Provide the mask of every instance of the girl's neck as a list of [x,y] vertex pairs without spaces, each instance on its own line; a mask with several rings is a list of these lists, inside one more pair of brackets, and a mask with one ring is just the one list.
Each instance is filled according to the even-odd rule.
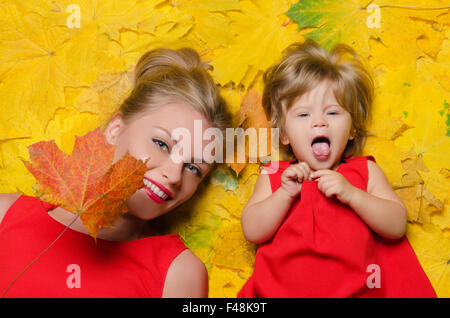
[[330,170],[337,171],[337,170],[342,163],[344,162],[343,157],[335,163],[330,169]]
[[[329,170],[333,170],[336,171],[343,162],[344,164],[344,159],[342,156],[342,158],[334,163],[329,169]],[[301,160],[297,158],[296,158],[298,162],[299,162],[303,161]],[[315,170],[311,168],[312,171],[316,171]],[[309,163],[308,164],[309,166]]]
[[[97,238],[100,239],[110,241],[129,241],[139,239],[150,235],[147,226],[147,221],[139,219],[129,213],[127,213],[114,223],[114,227],[105,227],[98,230]],[[86,228],[79,217],[73,222],[76,217],[76,215],[62,208],[58,207],[53,210],[49,211],[48,215],[58,222],[66,226],[74,222],[69,228],[75,231],[90,235]]]

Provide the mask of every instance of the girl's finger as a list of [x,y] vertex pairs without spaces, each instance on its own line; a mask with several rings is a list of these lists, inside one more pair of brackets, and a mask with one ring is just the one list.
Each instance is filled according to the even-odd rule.
[[306,164],[304,165],[305,173],[305,179],[310,180],[311,180],[311,171],[310,167]]
[[329,175],[333,173],[334,172],[328,169],[320,169],[322,170],[317,170],[311,173],[311,177],[315,179],[318,178],[319,178],[325,175]]
[[290,179],[295,179],[297,177],[297,173],[295,169],[293,168],[289,168],[285,170],[285,173],[284,171],[286,177]]
[[303,172],[304,180],[311,180],[310,173],[311,175],[311,170],[309,166],[306,164],[301,168],[303,168]]
[[304,178],[304,171],[302,167],[300,166],[296,166],[295,169],[296,167],[297,178],[299,182],[302,182]]

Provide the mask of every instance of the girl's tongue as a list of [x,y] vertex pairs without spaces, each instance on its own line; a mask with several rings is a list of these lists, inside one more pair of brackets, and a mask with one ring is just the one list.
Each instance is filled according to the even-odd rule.
[[328,157],[330,153],[330,146],[328,142],[320,140],[321,141],[315,142],[312,145],[312,150],[315,157],[319,160],[326,160]]

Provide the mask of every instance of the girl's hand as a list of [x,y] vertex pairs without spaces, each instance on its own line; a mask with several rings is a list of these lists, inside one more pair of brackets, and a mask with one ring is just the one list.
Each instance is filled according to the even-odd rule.
[[322,169],[311,173],[311,179],[318,179],[318,188],[326,197],[330,197],[334,195],[338,198],[339,201],[345,204],[349,204],[355,192],[356,188],[346,180],[344,176],[340,173],[332,170],[326,169]]
[[294,198],[300,193],[301,189],[301,185],[304,180],[311,180],[310,173],[311,175],[311,170],[306,162],[300,162],[290,166],[282,173],[281,178],[281,188],[288,194],[290,198]]

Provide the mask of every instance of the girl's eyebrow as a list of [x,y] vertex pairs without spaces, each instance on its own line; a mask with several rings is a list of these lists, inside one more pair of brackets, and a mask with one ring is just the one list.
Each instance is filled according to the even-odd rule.
[[294,106],[297,107],[309,107],[313,106],[312,104],[300,103],[296,102],[298,103]]
[[[312,108],[315,106],[311,104],[301,104],[293,107],[291,108],[294,110],[305,108],[305,109]],[[324,109],[331,107],[343,107],[338,104],[329,104],[324,106]]]
[[343,107],[338,104],[328,104],[330,105],[326,105],[325,108],[334,107],[334,106],[339,107]]
[[299,104],[301,105],[296,105],[291,108],[291,110],[297,110],[305,108],[306,109],[311,108],[311,105],[307,104]]

